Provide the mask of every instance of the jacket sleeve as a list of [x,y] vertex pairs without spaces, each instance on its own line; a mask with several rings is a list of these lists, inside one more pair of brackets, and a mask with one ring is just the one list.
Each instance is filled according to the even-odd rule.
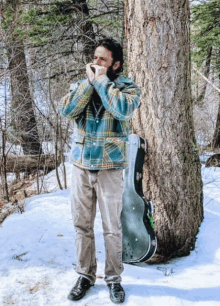
[[93,92],[93,88],[91,84],[87,80],[83,80],[83,81],[76,83],[73,84],[72,88],[70,88],[71,91],[65,96],[62,98],[61,103],[61,107],[59,111],[64,117],[73,118],[80,114],[82,112],[89,102]]
[[93,86],[99,95],[106,110],[108,110],[116,119],[120,120],[125,121],[129,120],[132,116],[134,111],[139,105],[141,90],[134,83],[130,81],[126,83],[122,89],[117,88],[114,83],[110,81],[106,75],[101,75],[93,82]]

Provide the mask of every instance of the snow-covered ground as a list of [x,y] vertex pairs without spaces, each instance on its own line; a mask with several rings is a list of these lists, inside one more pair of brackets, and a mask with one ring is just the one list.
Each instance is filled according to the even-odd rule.
[[[114,305],[110,302],[108,289],[103,279],[104,261],[104,247],[100,215],[98,210],[95,227],[98,267],[98,275],[96,284],[83,299],[77,302],[71,302],[66,298],[77,277],[74,268],[76,261],[74,242],[75,235],[71,218],[69,195],[69,190],[58,190],[55,177],[55,172],[51,172],[45,180],[48,190],[54,192],[28,198],[25,213],[11,215],[4,222],[0,230],[0,305],[33,306],[41,306],[46,305],[54,306],[79,305],[83,306]],[[125,269],[123,275],[123,284],[126,294],[126,300],[124,305],[135,306],[167,306],[211,306],[220,305],[220,241],[219,237],[220,231],[220,168],[202,168],[204,186],[204,200],[205,218],[199,232],[195,250],[191,252],[190,256],[173,260],[168,264],[159,264],[153,265],[141,264],[137,266],[125,264]],[[68,177],[70,183],[71,166],[67,163]]]

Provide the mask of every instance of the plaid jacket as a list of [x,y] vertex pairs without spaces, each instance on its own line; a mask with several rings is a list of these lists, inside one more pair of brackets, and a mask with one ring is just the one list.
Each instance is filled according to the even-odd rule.
[[[70,161],[82,168],[94,170],[117,168],[123,168],[127,166],[126,141],[128,140],[129,128],[129,119],[132,117],[134,110],[139,106],[140,90],[130,79],[119,76],[112,82],[106,75],[101,75],[94,81],[92,85],[85,79],[71,85],[70,89],[70,93],[63,98],[60,113],[64,116],[75,121],[77,126],[77,132],[72,139],[72,147],[70,153]],[[100,104],[96,103],[99,98]]]

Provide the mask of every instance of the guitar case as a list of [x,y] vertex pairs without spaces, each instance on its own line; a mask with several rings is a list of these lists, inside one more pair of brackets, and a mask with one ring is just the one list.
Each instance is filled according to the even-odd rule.
[[153,228],[153,205],[151,201],[146,200],[143,193],[142,183],[144,156],[147,148],[146,141],[135,134],[130,134],[127,150],[129,165],[125,170],[124,177],[124,185],[123,202],[122,219],[123,245],[122,259],[124,263],[132,263],[145,262],[151,258],[156,251],[157,245],[157,240]]

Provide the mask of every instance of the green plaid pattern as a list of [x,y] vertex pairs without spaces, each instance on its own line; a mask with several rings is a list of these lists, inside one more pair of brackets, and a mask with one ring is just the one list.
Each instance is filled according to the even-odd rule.
[[[62,100],[62,106],[59,112],[64,116],[75,121],[77,126],[77,134],[72,137],[72,147],[70,153],[70,161],[81,168],[95,170],[118,168],[123,168],[127,166],[126,141],[128,140],[129,128],[129,120],[132,116],[135,109],[138,108],[141,91],[130,79],[119,76],[112,82],[105,74],[97,78],[92,85],[85,79],[71,85],[71,91]],[[102,101],[101,112],[101,116],[94,117],[90,106],[94,89],[95,89]]]

